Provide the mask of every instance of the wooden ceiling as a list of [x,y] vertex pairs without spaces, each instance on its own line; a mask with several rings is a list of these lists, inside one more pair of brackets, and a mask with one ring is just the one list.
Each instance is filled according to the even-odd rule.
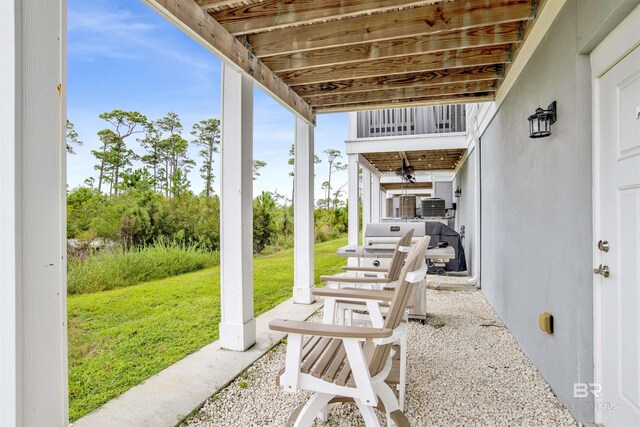
[[[273,92],[291,106],[306,102],[314,113],[348,111],[417,105],[476,102],[492,100],[545,0],[286,0],[154,0],[176,15],[182,14],[195,21],[189,27],[207,41],[210,35],[212,44],[228,44],[218,28],[193,12],[184,13],[194,2],[238,41],[235,45],[247,48],[249,59],[238,58],[250,64],[240,64],[247,72],[260,74],[258,81],[269,89],[271,83],[283,83],[294,92],[286,100],[286,91],[278,86]],[[239,57],[245,53],[240,49]]]
[[366,158],[377,170],[383,173],[389,172],[393,172],[402,166],[402,159],[406,158],[406,164],[411,166],[417,171],[450,171],[454,170],[464,154],[465,149],[450,149],[448,150],[434,150],[412,151],[393,153],[363,153],[362,156]]
[[433,188],[433,182],[417,182],[413,183],[407,182],[401,183],[381,183],[381,189],[385,191],[398,190],[424,190]]

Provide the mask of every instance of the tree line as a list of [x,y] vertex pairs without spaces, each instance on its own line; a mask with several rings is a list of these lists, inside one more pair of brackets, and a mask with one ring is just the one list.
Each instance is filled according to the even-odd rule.
[[[151,244],[160,239],[168,239],[186,244],[196,244],[208,250],[217,250],[219,246],[219,200],[214,190],[214,162],[220,143],[220,120],[215,118],[201,120],[193,125],[190,131],[190,140],[184,137],[184,129],[178,114],[169,111],[164,117],[152,120],[139,112],[116,109],[99,115],[106,123],[106,127],[97,132],[99,147],[93,150],[95,176],[87,177],[84,185],[68,191],[68,237],[90,242],[98,238],[118,243],[122,248]],[[292,184],[290,195],[264,191],[254,199],[254,251],[261,252],[268,247],[287,247],[292,245],[294,188]],[[317,200],[316,221],[316,238],[320,241],[336,237],[346,230],[346,210],[342,198],[344,185],[335,189],[335,173],[346,168],[339,150],[324,150],[328,167],[328,179],[322,183],[323,197]],[[67,120],[67,152],[73,154],[84,145],[72,122]],[[204,188],[198,195],[192,191],[189,175],[198,164]],[[260,177],[260,170],[267,165],[263,160],[253,160],[253,179]],[[198,147],[197,161],[189,156],[188,148],[191,144]],[[288,163],[293,169],[295,149],[292,143],[289,153]],[[315,154],[314,163],[319,165],[323,161]],[[143,166],[134,169],[135,161]],[[288,174],[294,179],[294,170]]]

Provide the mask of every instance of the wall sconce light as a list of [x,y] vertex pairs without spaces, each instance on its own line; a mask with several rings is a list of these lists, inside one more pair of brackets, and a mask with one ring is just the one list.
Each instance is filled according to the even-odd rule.
[[458,198],[461,196],[462,192],[461,188],[459,187],[455,190],[454,195],[457,199]]
[[556,100],[549,105],[547,111],[539,107],[536,109],[534,114],[528,117],[530,134],[530,138],[542,138],[551,135],[551,125],[556,122],[557,118],[556,107]]

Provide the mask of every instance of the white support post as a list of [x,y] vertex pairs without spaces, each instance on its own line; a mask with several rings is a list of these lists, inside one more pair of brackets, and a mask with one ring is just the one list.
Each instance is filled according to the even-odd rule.
[[[358,245],[359,237],[359,170],[358,155],[348,155],[348,245]],[[352,262],[353,258],[349,258],[349,261]]]
[[0,155],[0,426],[68,426],[66,271],[66,141],[65,132],[66,110],[66,0],[39,2],[8,0],[0,3]]
[[295,303],[310,304],[316,300],[310,291],[314,286],[314,126],[297,116],[295,120],[294,177],[294,267],[294,288],[293,295]]
[[220,343],[223,348],[243,352],[255,343],[256,330],[253,309],[253,216],[252,208],[253,198],[253,83],[250,77],[228,65],[222,64],[221,176],[221,213],[220,217],[221,255],[221,322],[219,326]]
[[349,140],[353,140],[357,138],[357,130],[358,126],[357,119],[357,112],[349,112],[348,115],[348,138]]
[[[371,179],[372,175],[371,171],[365,167],[362,167],[362,187],[363,191],[362,200],[362,225],[363,231],[367,224],[371,222],[372,218],[372,183]],[[362,237],[364,238],[364,234]]]
[[371,183],[372,204],[371,202],[372,209],[371,222],[380,222],[381,216],[382,197],[380,185],[380,176],[376,174],[372,174]]

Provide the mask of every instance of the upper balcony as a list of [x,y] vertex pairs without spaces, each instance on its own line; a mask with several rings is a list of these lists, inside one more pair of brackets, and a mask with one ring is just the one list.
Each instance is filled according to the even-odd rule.
[[420,135],[462,133],[466,133],[466,104],[454,104],[450,105],[415,107],[357,112],[356,134],[358,139],[367,138]]

